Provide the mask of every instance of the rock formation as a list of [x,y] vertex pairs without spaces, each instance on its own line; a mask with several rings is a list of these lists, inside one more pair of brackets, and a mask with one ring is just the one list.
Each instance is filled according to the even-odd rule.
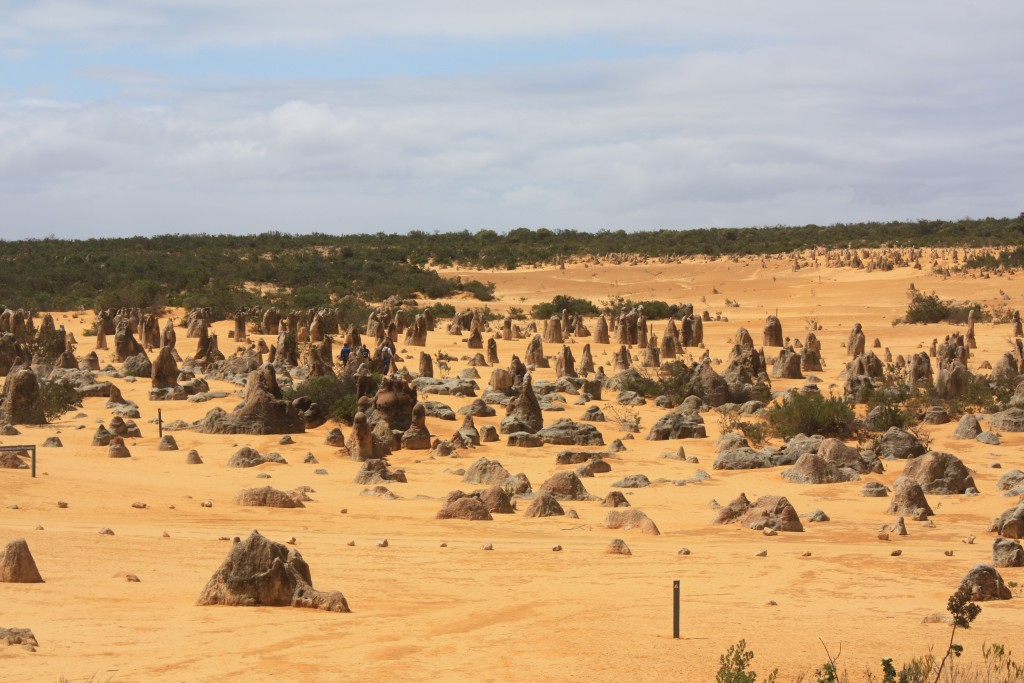
[[324,592],[313,589],[309,567],[297,550],[267,539],[254,530],[246,540],[234,544],[223,564],[213,575],[201,594],[196,604],[201,606],[217,604],[235,606],[287,606],[313,608],[337,612],[351,612],[343,593],[335,591]]

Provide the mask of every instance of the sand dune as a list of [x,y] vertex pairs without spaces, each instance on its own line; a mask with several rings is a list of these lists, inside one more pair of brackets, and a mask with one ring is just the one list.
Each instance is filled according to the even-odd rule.
[[[116,380],[125,397],[139,403],[143,438],[127,439],[133,458],[117,461],[90,444],[96,425],[111,418],[104,399],[86,399],[81,413],[42,427],[19,426],[22,436],[0,438],[3,444],[36,443],[57,433],[65,448],[39,448],[39,478],[32,480],[26,471],[0,470],[0,541],[26,537],[46,583],[0,585],[0,627],[31,627],[41,644],[37,652],[0,648],[0,678],[6,681],[100,681],[405,680],[713,680],[719,655],[742,637],[755,653],[758,672],[777,667],[786,680],[825,661],[822,638],[855,678],[887,655],[902,660],[948,641],[948,625],[922,623],[923,616],[945,612],[946,599],[971,565],[990,560],[993,535],[985,532],[992,518],[1012,504],[993,488],[1000,473],[1024,465],[1024,434],[1004,434],[1001,446],[951,440],[954,423],[930,428],[932,448],[956,453],[974,472],[980,496],[931,496],[935,528],[908,521],[910,536],[885,542],[875,538],[880,526],[892,522],[887,500],[858,495],[864,480],[892,484],[902,471],[902,462],[857,482],[819,486],[788,484],[779,471],[710,472],[720,418],[705,413],[709,439],[649,443],[643,437],[662,411],[650,404],[640,407],[641,431],[611,463],[613,471],[583,480],[590,493],[603,498],[626,473],[673,480],[691,477],[699,467],[712,473],[711,480],[679,487],[666,482],[624,493],[660,526],[660,537],[604,528],[600,501],[562,503],[580,518],[497,515],[490,523],[433,519],[448,490],[476,488],[450,472],[486,456],[538,484],[556,471],[554,446],[525,450],[494,443],[433,460],[425,451],[398,451],[389,461],[407,472],[409,483],[388,485],[399,500],[359,496],[363,486],[352,483],[359,465],[323,443],[331,424],[294,436],[294,445],[278,445],[278,437],[217,436],[177,431],[178,452],[160,452],[154,418],[196,420],[217,404],[230,411],[238,397],[199,403],[147,401],[149,382]],[[495,310],[529,306],[562,293],[601,301],[613,295],[689,303],[730,319],[704,325],[711,357],[725,359],[736,328],[746,325],[759,345],[765,315],[777,312],[787,336],[803,339],[809,319],[817,320],[825,361],[822,388],[836,382],[847,358],[843,345],[854,321],[895,354],[910,354],[954,330],[946,325],[893,327],[890,322],[905,311],[908,285],[951,298],[1022,307],[1015,277],[948,277],[906,268],[885,272],[811,267],[793,272],[786,259],[694,260],[676,264],[610,265],[460,273],[497,283]],[[317,588],[344,591],[351,615],[287,608],[195,607],[197,596],[230,547],[222,537],[246,536],[253,529],[280,543],[294,535]],[[712,499],[724,504],[740,493],[786,495],[801,514],[821,507],[832,520],[773,537],[739,527],[709,526]],[[983,642],[1018,644],[1024,599],[984,604],[982,615],[958,640],[975,659]],[[316,490],[304,509],[243,508],[230,502],[239,489],[266,484],[285,490],[307,484]],[[972,368],[1009,350],[1010,326],[979,324]],[[229,470],[226,460],[241,445],[282,454],[289,464]],[[683,582],[683,640],[671,639],[672,580]],[[81,356],[94,342],[81,334],[93,315],[59,313],[56,321],[76,333]],[[428,350],[466,356],[465,340],[437,331],[428,336]],[[525,341],[498,342],[501,364],[525,350]],[[611,538],[624,538],[634,554],[626,558],[603,553]],[[428,418],[430,433],[447,439],[460,424]],[[681,444],[699,465],[659,457]],[[593,345],[595,364],[610,366],[612,346]],[[546,423],[584,411],[570,399],[564,413],[545,413]],[[226,354],[235,350],[224,321],[215,326]],[[601,426],[606,442],[627,435],[608,423]],[[185,452],[197,448],[206,464],[185,465]],[[1024,583],[1024,568],[1001,570],[1005,579]],[[194,350],[195,341],[178,334],[182,357]],[[113,577],[118,571],[138,574],[139,584]],[[441,398],[457,410],[471,399]],[[232,384],[211,381],[211,388],[234,392]],[[554,370],[537,370],[535,377],[554,380]],[[796,386],[800,380],[779,380],[772,388]],[[418,349],[405,349],[412,370]],[[321,464],[301,464],[310,451]],[[973,546],[960,541],[971,533],[979,538]],[[495,418],[477,418],[477,424],[499,424]]]

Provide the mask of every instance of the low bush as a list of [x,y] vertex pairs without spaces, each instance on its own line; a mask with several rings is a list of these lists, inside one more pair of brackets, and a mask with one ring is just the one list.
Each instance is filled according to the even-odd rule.
[[916,290],[911,290],[909,303],[905,315],[894,320],[892,324],[930,324],[944,322],[961,325],[966,324],[969,316],[973,310],[976,322],[987,322],[991,317],[981,304],[966,302],[959,303],[949,300],[942,300],[933,292],[929,294],[924,294]]
[[789,439],[798,434],[812,435],[816,434],[839,438],[848,438],[853,435],[855,414],[852,407],[839,397],[826,397],[816,394],[806,395],[794,393],[790,395],[780,403],[772,404],[765,412],[765,418],[772,436]]
[[58,419],[71,410],[83,407],[81,397],[74,388],[59,381],[52,381],[42,380],[40,384],[40,397],[46,421],[50,422]]
[[636,301],[619,297],[615,297],[603,303],[602,312],[612,316],[617,316],[622,313],[633,309],[639,306],[643,306],[644,315],[649,320],[661,320],[676,317],[682,307],[677,304],[672,304],[659,300],[650,300]]
[[535,305],[531,308],[531,317],[535,319],[546,319],[556,316],[560,316],[564,309],[570,315],[596,316],[601,312],[591,301],[566,295],[556,295],[552,301]]
[[[330,419],[350,425],[357,411],[357,402],[355,378],[350,374],[343,374],[339,377],[326,376],[312,377],[283,391],[284,399],[291,400],[304,396],[317,403],[326,411]],[[371,390],[371,394],[375,391],[380,379],[379,375],[374,375]]]
[[496,286],[493,282],[484,283],[477,280],[471,280],[460,283],[459,288],[462,291],[470,292],[477,300],[486,302],[495,300],[494,293]]

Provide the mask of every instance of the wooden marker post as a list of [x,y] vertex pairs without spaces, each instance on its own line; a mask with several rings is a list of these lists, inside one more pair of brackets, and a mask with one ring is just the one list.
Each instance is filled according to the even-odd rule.
[[673,580],[673,639],[680,639],[680,580]]

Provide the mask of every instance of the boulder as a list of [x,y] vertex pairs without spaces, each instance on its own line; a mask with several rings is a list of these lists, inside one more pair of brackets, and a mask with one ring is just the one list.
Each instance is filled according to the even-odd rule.
[[1005,567],[1024,567],[1024,549],[1019,541],[1000,538],[996,538],[993,544],[992,557],[992,562],[993,566],[998,568]]
[[313,608],[337,612],[351,612],[347,601],[341,592],[321,592],[313,588],[309,567],[297,549],[268,540],[254,530],[246,540],[234,544],[223,564],[213,575],[197,601],[199,606],[217,604],[236,606],[288,606]]
[[301,433],[305,431],[305,421],[302,413],[294,403],[283,399],[281,390],[277,382],[274,366],[268,363],[248,375],[244,402],[230,414],[220,408],[214,408],[195,427],[196,432],[212,434],[244,434],[259,435]]
[[889,460],[894,459],[904,459],[913,458],[924,454],[927,450],[923,444],[911,433],[896,427],[891,427],[879,438],[875,442],[874,448],[879,457]]
[[976,416],[972,414],[965,414],[959,421],[952,435],[954,439],[966,440],[967,439],[975,439],[982,431],[978,420]]
[[988,419],[991,429],[1004,432],[1024,432],[1024,411],[1020,408],[1012,408],[994,414]]
[[803,532],[803,526],[795,509],[785,497],[767,495],[759,497],[753,505],[742,492],[738,497],[720,509],[712,524],[726,524],[737,522],[756,530],[769,529],[781,531]]
[[22,424],[43,424],[47,422],[42,402],[41,387],[38,375],[30,368],[20,366],[12,370],[5,380],[3,394],[0,398],[0,421],[11,425]]
[[560,419],[551,425],[535,432],[545,444],[585,446],[604,446],[603,437],[598,429],[590,424],[576,423],[569,419]]
[[234,498],[234,503],[239,505],[247,506],[286,508],[305,508],[304,504],[290,493],[273,488],[269,486],[245,489],[238,492]]
[[546,491],[540,491],[523,514],[527,517],[540,517],[561,516],[565,514],[563,508],[555,497]]
[[908,461],[902,474],[902,478],[908,478],[918,482],[925,493],[933,493],[942,495],[961,494],[965,493],[968,488],[977,488],[969,470],[960,459],[949,453],[930,451],[924,455]]
[[591,496],[576,473],[571,471],[562,471],[554,474],[541,484],[538,491],[549,493],[557,499],[562,500],[590,500]]
[[449,493],[446,497],[441,508],[435,515],[435,519],[460,519],[472,521],[484,521],[493,519],[480,495],[466,493],[457,490]]
[[632,554],[630,549],[623,539],[612,539],[606,547],[605,552],[606,554],[630,556]]
[[894,495],[887,512],[889,514],[910,516],[916,518],[926,518],[935,514],[926,499],[922,486],[915,480],[905,477],[900,477],[894,485]]
[[646,439],[656,441],[674,439],[697,438],[707,438],[706,430],[702,419],[698,413],[689,411],[677,410],[665,414],[658,419],[649,432]]
[[7,583],[43,583],[44,581],[39,572],[26,540],[20,538],[9,541],[0,554],[0,582]]
[[996,489],[1002,491],[1011,491],[1024,484],[1024,471],[1016,468],[1005,473],[997,480]]
[[631,475],[628,475],[612,484],[613,487],[620,488],[641,488],[650,486],[651,483],[647,476],[643,474],[635,474]]
[[993,522],[989,530],[1007,538],[1018,539],[1024,538],[1024,503],[1020,503],[1015,507],[1009,509],[1000,514]]
[[387,460],[383,458],[377,459],[368,459],[363,461],[360,469],[357,473],[353,483],[366,485],[371,484],[379,484],[387,482],[392,482],[407,483],[407,478],[404,470],[400,469],[393,471],[389,470]]
[[611,491],[601,503],[602,507],[609,507],[613,508],[622,507],[630,507],[630,504],[622,492],[618,491]]
[[747,447],[742,447],[724,451],[718,454],[712,466],[713,470],[738,470],[757,469],[774,466],[771,460],[764,454]]
[[478,494],[488,511],[493,514],[513,514],[515,511],[508,494],[502,486],[494,485],[482,491],[473,493]]
[[604,523],[605,527],[611,529],[631,530],[635,529],[644,534],[655,535],[660,535],[660,531],[652,519],[639,509],[630,509],[628,510],[611,510],[607,513]]
[[997,600],[1009,600],[1012,596],[1010,589],[1006,586],[1001,576],[992,565],[976,564],[961,581],[960,588],[967,587],[970,592],[970,600],[974,602]]
[[29,465],[20,458],[27,457],[27,452],[23,451],[21,452],[6,452],[0,453],[0,468],[9,469],[28,469]]
[[532,377],[528,373],[523,380],[522,389],[518,396],[510,400],[507,406],[507,413],[500,426],[500,431],[504,434],[509,434],[516,431],[526,431],[534,434],[543,428],[543,416],[539,402],[533,388]]
[[269,453],[265,455],[250,447],[244,446],[233,454],[227,463],[227,467],[232,468],[248,468],[258,466],[268,462],[273,462],[281,464],[287,464],[285,460],[277,453]]
[[462,480],[467,483],[478,484],[499,485],[505,482],[512,475],[496,460],[489,460],[485,456],[472,464],[468,469]]

